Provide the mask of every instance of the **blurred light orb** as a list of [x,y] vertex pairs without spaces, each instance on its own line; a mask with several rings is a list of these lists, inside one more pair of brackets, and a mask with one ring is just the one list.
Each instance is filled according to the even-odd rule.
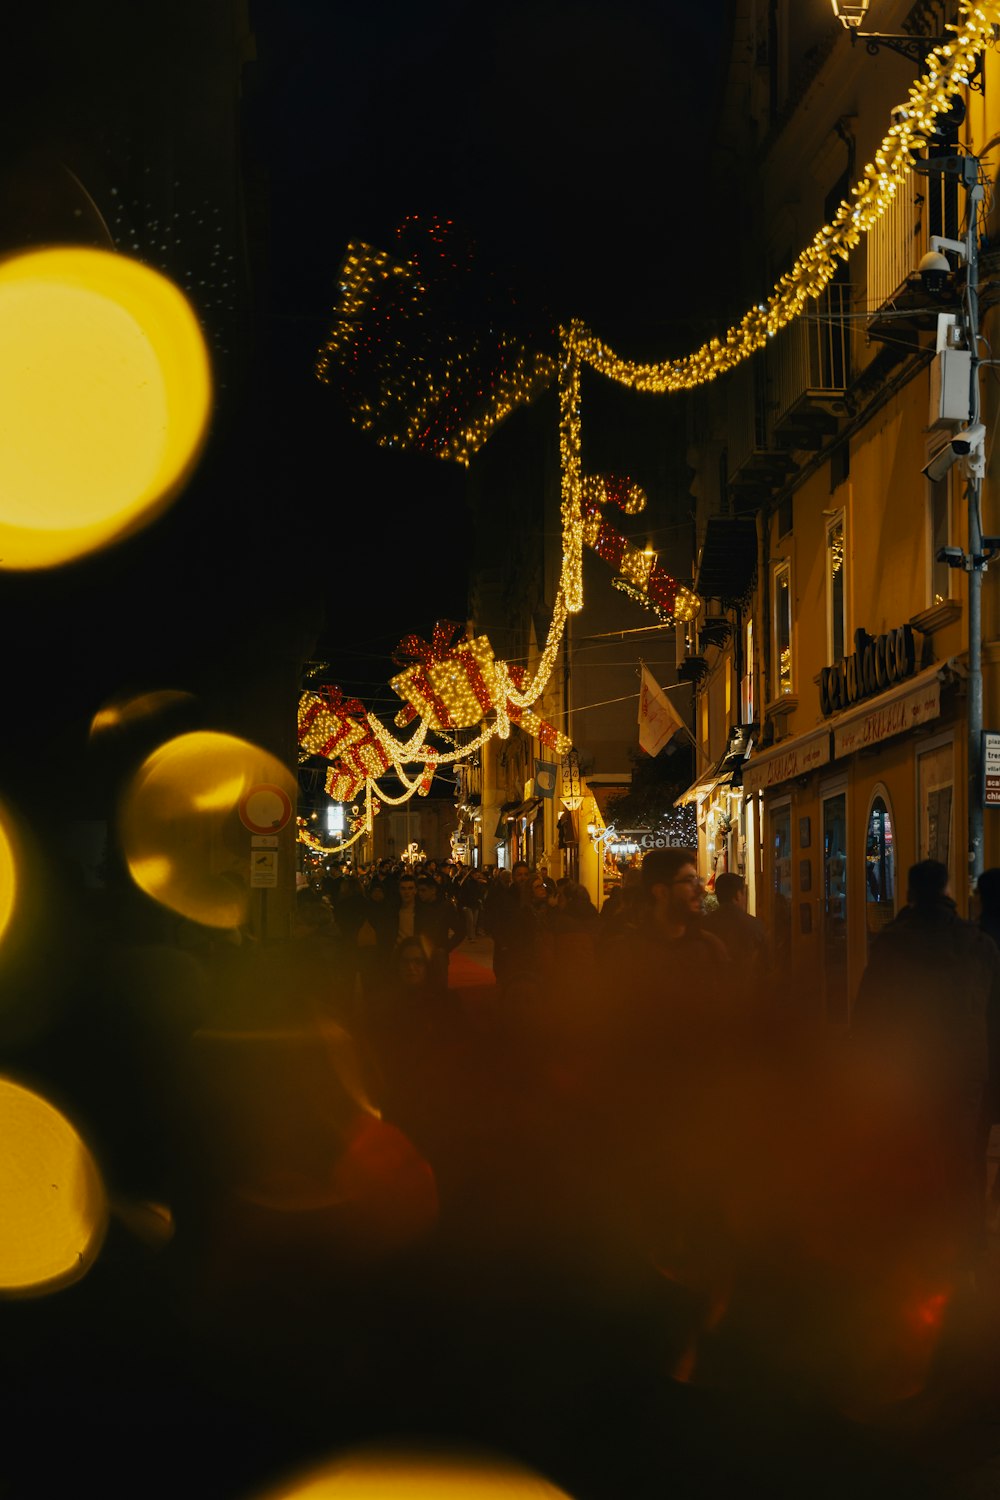
[[302,1476],[277,1490],[269,1492],[262,1500],[389,1500],[491,1500],[571,1500],[566,1492],[534,1473],[503,1458],[481,1455],[370,1452],[348,1455],[307,1476]]
[[0,947],[13,918],[17,897],[18,868],[13,830],[1,805],[0,808]]
[[91,738],[127,730],[183,704],[190,704],[195,701],[194,694],[180,690],[161,689],[140,694],[122,695],[107,701],[93,716],[89,732]]
[[178,914],[207,927],[234,928],[248,920],[251,837],[238,818],[240,800],[258,782],[279,784],[293,801],[297,792],[293,776],[274,756],[247,741],[217,732],[201,731],[177,736],[158,748],[140,767],[122,799],[119,824],[122,846],[132,878],[148,895]]
[[108,1205],[101,1177],[89,1151],[67,1119],[42,1097],[8,1079],[0,1078],[0,1136],[5,1144],[0,1155],[0,1295],[9,1297],[39,1295],[60,1289],[82,1277],[97,1258],[107,1226]]
[[21,570],[54,566],[92,551],[148,522],[176,493],[191,471],[204,437],[211,408],[211,368],[204,340],[192,308],[180,290],[159,273],[125,256],[89,248],[65,246],[30,252],[0,261],[0,567]]

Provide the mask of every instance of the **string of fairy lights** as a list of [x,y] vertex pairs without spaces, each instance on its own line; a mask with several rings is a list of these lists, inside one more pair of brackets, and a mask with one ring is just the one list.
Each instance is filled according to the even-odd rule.
[[[691,390],[716,379],[754,354],[820,297],[840,266],[887,211],[941,115],[947,112],[1000,23],[1000,0],[963,0],[948,39],[935,47],[858,183],[764,300],[749,308],[737,324],[684,357],[649,363],[620,356],[580,319],[560,329],[558,356],[531,352],[515,337],[496,335],[484,383],[481,358],[467,347],[454,349],[434,367],[424,336],[414,357],[404,358],[400,327],[427,322],[431,300],[418,258],[403,261],[363,243],[350,243],[341,271],[340,298],[330,334],[316,361],[317,378],[329,382],[339,373],[355,422],[383,444],[417,448],[465,465],[516,407],[528,403],[558,377],[562,550],[560,578],[547,637],[532,677],[493,657],[483,639],[436,650],[391,681],[408,703],[398,723],[417,722],[410,739],[400,742],[375,716],[339,699],[317,703],[306,693],[299,711],[302,752],[331,758],[339,784],[365,790],[365,812],[343,849],[371,828],[378,802],[396,806],[429,789],[435,767],[467,757],[495,735],[506,739],[514,721],[555,749],[564,737],[528,712],[543,694],[554,670],[567,618],[583,609],[583,548],[588,545],[617,571],[614,584],[665,621],[692,621],[701,607],[698,596],[664,572],[649,549],[638,549],[605,518],[608,503],[633,516],[645,506],[645,495],[627,480],[583,474],[580,389],[584,367],[636,392],[665,394]],[[439,752],[426,745],[429,732],[482,725],[467,743]],[[381,789],[373,756],[398,778],[403,795],[391,796]],[[450,226],[433,222],[429,234],[445,260]],[[368,354],[376,378],[365,394],[357,377]],[[471,384],[480,398],[471,410],[462,410],[456,396]],[[403,768],[423,760],[423,774],[410,778]]]

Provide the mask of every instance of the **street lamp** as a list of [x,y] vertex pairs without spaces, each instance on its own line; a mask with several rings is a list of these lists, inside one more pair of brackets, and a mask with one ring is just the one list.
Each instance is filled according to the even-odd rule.
[[840,20],[845,29],[859,28],[868,10],[869,0],[832,0],[833,11],[836,18]]
[[[850,34],[852,46],[860,39],[865,42],[867,53],[875,55],[884,48],[902,55],[922,69],[930,52],[935,48],[948,42],[950,37],[861,32],[860,27],[868,11],[870,0],[831,0],[834,16]],[[982,67],[983,59],[980,52],[968,80],[969,86],[984,93],[984,84]]]

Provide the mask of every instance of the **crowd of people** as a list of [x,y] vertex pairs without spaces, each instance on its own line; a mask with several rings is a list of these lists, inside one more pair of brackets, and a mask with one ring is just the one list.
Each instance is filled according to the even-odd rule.
[[[447,860],[320,870],[300,884],[291,939],[257,946],[188,922],[174,925],[147,903],[122,940],[78,959],[88,994],[45,1039],[33,1063],[87,1125],[116,1196],[171,1204],[176,1217],[178,1298],[187,1316],[219,1350],[239,1347],[245,1323],[265,1358],[364,1270],[413,1279],[420,1308],[428,1274],[457,1344],[467,1308],[447,1301],[456,1277],[503,1347],[509,1281],[531,1309],[561,1309],[566,1288],[598,1319],[603,1305],[620,1313],[630,1359],[653,1343],[658,1378],[808,1394],[843,1412],[898,1402],[926,1382],[943,1317],[983,1250],[986,1134],[995,1120],[1000,999],[1000,871],[981,878],[979,924],[959,918],[943,867],[926,861],[910,870],[908,905],[873,944],[848,1031],[824,1027],[815,993],[787,994],[763,923],[748,913],[742,878],[720,874],[710,901],[691,850],[651,850],[597,909],[579,885],[518,863],[508,872],[472,870]],[[370,1333],[364,1326],[345,1355],[345,1373]],[[631,1343],[633,1296],[644,1332]],[[463,985],[475,958],[480,984]],[[562,1348],[561,1322],[547,1347]],[[426,1354],[417,1339],[410,1369]]]
[[[665,1273],[696,1288],[703,1326],[732,1298],[736,1262],[782,1264],[782,1297],[796,1280],[781,1258],[817,1234],[838,1193],[851,1201],[833,1235],[846,1284],[881,1244],[887,1263],[877,1270],[899,1288],[917,1276],[926,1306],[951,1297],[984,1246],[986,1140],[996,1120],[1000,1046],[1000,871],[987,871],[979,884],[980,924],[959,918],[943,866],[924,860],[910,871],[907,906],[872,944],[849,1032],[824,1037],[813,1006],[789,1007],[764,925],[747,911],[743,877],[721,874],[710,902],[690,850],[652,850],[596,910],[584,888],[517,862],[509,872],[470,870],[447,861],[327,875],[298,896],[300,926],[339,954],[341,982],[356,995],[349,1022],[381,1106],[438,1164],[454,1152],[447,1101],[462,1098],[473,1116],[505,1089],[569,1112],[578,1143],[587,1139],[617,1182],[635,1240]],[[491,938],[496,987],[475,1009],[480,1029],[447,983],[450,954],[466,937]],[[737,1175],[724,1120],[740,1114],[743,1152]],[[772,1210],[788,1242],[774,1261]],[[813,1180],[816,1159],[824,1159],[829,1180],[819,1190]],[[776,1182],[796,1208],[776,1207]]]

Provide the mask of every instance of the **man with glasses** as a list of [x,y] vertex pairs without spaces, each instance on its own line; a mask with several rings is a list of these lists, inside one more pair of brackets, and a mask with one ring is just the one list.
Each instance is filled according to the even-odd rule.
[[710,931],[702,913],[704,888],[692,851],[673,848],[648,851],[641,867],[642,888],[645,901],[645,918],[638,930],[611,946],[614,964],[629,993],[625,1003],[672,1001],[710,1004],[719,1001],[731,967],[724,945]]

